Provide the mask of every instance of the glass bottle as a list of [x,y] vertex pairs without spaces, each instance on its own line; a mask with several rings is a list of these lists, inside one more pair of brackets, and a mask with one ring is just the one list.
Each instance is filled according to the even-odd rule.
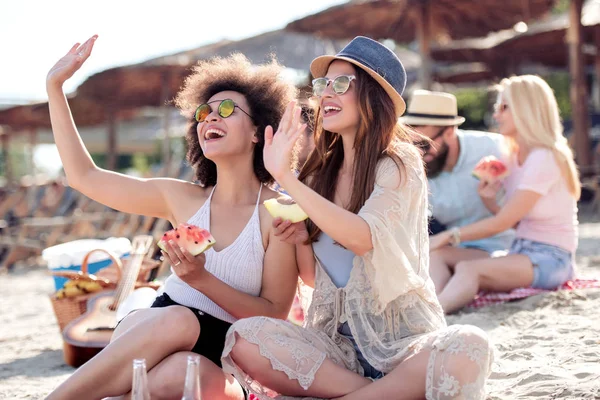
[[132,381],[131,400],[150,400],[150,396],[148,387],[147,374],[146,364],[145,359],[133,359],[133,374]]
[[189,355],[187,359],[187,368],[185,380],[185,384],[183,393],[182,400],[201,400],[200,373],[200,355]]

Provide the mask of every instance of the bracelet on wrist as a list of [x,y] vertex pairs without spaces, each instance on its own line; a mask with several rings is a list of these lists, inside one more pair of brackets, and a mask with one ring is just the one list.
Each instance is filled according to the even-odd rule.
[[449,240],[450,245],[454,246],[458,246],[461,242],[461,240],[460,229],[457,227],[455,227],[450,230],[450,242]]

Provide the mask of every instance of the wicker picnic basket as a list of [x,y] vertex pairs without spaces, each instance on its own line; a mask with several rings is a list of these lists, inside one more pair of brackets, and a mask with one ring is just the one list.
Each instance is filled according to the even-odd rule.
[[87,311],[87,302],[93,296],[107,290],[113,290],[116,286],[116,282],[111,281],[88,274],[88,262],[91,255],[97,252],[102,252],[106,254],[117,268],[120,275],[123,266],[120,259],[110,251],[103,249],[95,249],[88,252],[84,258],[81,265],[81,271],[55,271],[51,274],[63,277],[73,280],[81,280],[94,281],[98,283],[102,286],[102,290],[91,293],[88,293],[72,297],[66,297],[58,298],[56,293],[50,295],[50,300],[61,332],[69,322],[82,315]]

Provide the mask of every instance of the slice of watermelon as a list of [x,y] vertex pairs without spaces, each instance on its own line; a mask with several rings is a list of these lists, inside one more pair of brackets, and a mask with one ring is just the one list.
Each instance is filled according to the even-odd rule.
[[481,159],[477,164],[471,174],[476,178],[481,180],[485,180],[489,182],[493,182],[502,179],[508,175],[509,171],[505,164],[494,156],[488,156]]
[[177,228],[167,231],[158,243],[158,247],[167,252],[166,248],[167,241],[172,240],[177,245],[185,249],[194,256],[200,254],[213,246],[216,242],[212,235],[206,230],[193,225],[181,223],[177,227]]

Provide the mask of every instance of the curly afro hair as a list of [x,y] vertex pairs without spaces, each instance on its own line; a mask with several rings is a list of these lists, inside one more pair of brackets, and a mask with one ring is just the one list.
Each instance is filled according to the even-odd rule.
[[187,77],[183,86],[175,100],[175,104],[189,120],[189,124],[186,138],[188,146],[187,159],[189,163],[195,170],[197,180],[203,186],[214,186],[217,182],[216,164],[204,156],[198,140],[197,129],[198,122],[194,120],[194,113],[197,106],[208,101],[215,94],[224,91],[234,91],[244,95],[249,106],[249,112],[257,129],[256,134],[258,141],[254,147],[253,166],[256,177],[264,184],[272,184],[274,180],[264,166],[263,159],[264,135],[265,128],[270,125],[276,130],[288,103],[297,97],[297,91],[294,85],[283,80],[280,76],[283,69],[272,54],[270,62],[255,66],[242,54],[236,53],[225,58],[217,57],[207,60],[201,60],[194,66],[192,74]]

